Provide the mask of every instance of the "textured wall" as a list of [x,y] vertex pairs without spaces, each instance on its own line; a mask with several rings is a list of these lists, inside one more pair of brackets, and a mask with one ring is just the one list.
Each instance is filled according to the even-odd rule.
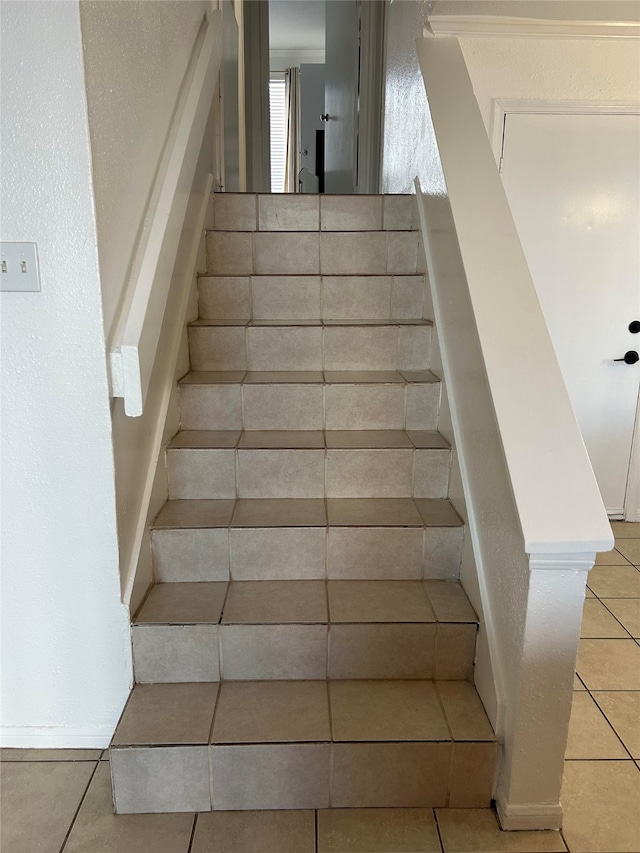
[[205,11],[212,4],[198,0],[82,0],[80,6],[87,98],[92,152],[99,253],[106,337],[110,340],[135,244],[181,85]]
[[3,2],[1,98],[2,136],[2,240],[38,242],[42,285],[41,293],[1,293],[2,393],[2,738],[8,746],[105,746],[128,692],[130,667],[127,612],[120,602],[111,430],[91,178],[91,166],[83,76],[78,2]]
[[387,6],[387,45],[381,192],[386,193],[412,193],[414,177],[419,176],[424,191],[433,194],[442,194],[444,187],[437,149],[429,114],[423,80],[418,63],[415,40],[422,36],[422,23],[426,4],[415,0],[399,0]]

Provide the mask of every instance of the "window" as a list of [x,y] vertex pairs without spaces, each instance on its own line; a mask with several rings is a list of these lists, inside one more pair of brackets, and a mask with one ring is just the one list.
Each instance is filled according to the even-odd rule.
[[271,192],[284,192],[285,182],[286,148],[287,136],[287,121],[285,97],[285,72],[271,72],[269,85],[270,135],[271,179]]

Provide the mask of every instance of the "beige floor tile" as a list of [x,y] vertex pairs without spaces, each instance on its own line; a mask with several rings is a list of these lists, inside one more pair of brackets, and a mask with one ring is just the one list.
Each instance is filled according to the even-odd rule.
[[450,733],[433,683],[425,681],[331,681],[329,687],[333,737],[334,741],[365,742],[380,741],[405,741],[450,740]]
[[279,431],[244,431],[237,446],[241,448],[267,449],[284,448],[324,448],[324,433],[318,430],[288,431],[283,430]]
[[303,744],[229,745],[215,745],[211,747],[212,798],[214,810],[329,808],[330,744],[307,743]]
[[362,325],[349,327],[335,326],[324,326],[324,368],[328,371],[366,371],[370,369],[381,371],[393,371],[397,368],[399,327],[395,325],[385,325],[367,326]]
[[636,566],[640,565],[640,542],[637,537],[633,539],[626,539],[616,542],[616,550]]
[[202,623],[182,625],[159,624],[133,625],[132,630],[132,638],[135,678],[140,683],[204,682],[218,681],[220,676],[218,644],[219,625]]
[[305,527],[326,526],[325,501],[320,499],[240,499],[237,503],[232,522],[232,527]]
[[164,583],[155,585],[133,621],[137,624],[165,623],[176,624],[219,623],[228,584],[224,582],[201,583]]
[[283,811],[240,811],[214,812],[198,815],[191,853],[264,853],[315,853],[315,820],[314,811],[281,810]]
[[244,384],[303,384],[316,383],[320,384],[324,381],[322,371],[306,371],[248,371],[245,376],[244,380]]
[[536,831],[502,832],[494,813],[488,809],[436,809],[436,815],[445,853],[562,853],[567,849],[559,832],[549,831]]
[[247,275],[253,272],[253,264],[252,237],[251,233],[209,232],[206,239],[207,253],[207,271],[216,275],[231,276]]
[[337,808],[416,807],[443,806],[446,800],[451,747],[451,743],[338,743],[333,746],[332,806]]
[[573,699],[565,759],[624,759],[628,757],[627,753],[601,711],[587,692],[575,692]]
[[[198,383],[182,384],[179,389],[181,421],[182,427],[187,430],[242,430],[242,398],[241,387],[238,379],[237,383],[212,384]],[[237,375],[241,377],[245,374],[241,372]]]
[[435,616],[427,599],[420,581],[330,580],[328,584],[330,615],[332,622],[435,622]]
[[232,326],[190,325],[189,330],[189,349],[192,368],[198,371],[240,371],[246,369],[247,365],[246,332],[245,328],[240,326]]
[[347,275],[383,274],[387,272],[386,256],[387,252],[387,235],[376,232],[344,233],[322,233],[320,241],[320,258],[321,270],[323,274]]
[[299,370],[318,371],[322,366],[322,328],[312,326],[286,326],[276,327],[254,326],[247,329],[247,337],[248,367],[250,371],[261,371],[270,372]]
[[393,580],[418,579],[422,577],[423,529],[416,527],[330,527],[328,533],[327,562],[327,577],[335,579],[363,579],[367,580],[382,579]]
[[425,580],[424,585],[425,591],[439,622],[478,622],[477,617],[460,583],[456,581]]
[[329,648],[329,677],[343,679],[393,679],[397,678],[416,679],[432,679],[436,625],[427,623],[417,624],[406,623],[402,624],[332,624],[331,629],[331,640]]
[[325,320],[345,320],[361,321],[360,318],[387,320],[391,317],[391,276],[323,276],[323,302],[322,315]]
[[169,449],[184,448],[194,448],[198,449],[211,448],[235,448],[241,435],[240,430],[181,430],[171,441],[168,446]]
[[640,599],[613,599],[603,598],[602,602],[613,614],[630,634],[635,638],[640,638]]
[[234,580],[251,580],[324,579],[326,571],[326,528],[291,528],[277,527],[273,528],[235,528],[230,531],[230,546],[231,574]]
[[261,383],[244,385],[242,391],[244,406],[243,413],[245,430],[266,430],[270,431],[281,430],[321,430],[323,426],[323,389],[321,384],[295,384],[286,382],[282,384]]
[[396,195],[384,195],[384,222],[383,226],[385,230],[413,230],[417,229],[419,224],[417,204],[415,195],[409,194],[400,194]]
[[382,196],[342,195],[321,195],[321,231],[353,231],[380,230],[382,226]]
[[328,448],[412,448],[413,445],[405,431],[401,430],[326,430],[326,444]]
[[239,498],[271,498],[303,498],[311,499],[324,497],[325,489],[325,449],[239,449],[237,453],[237,477]]
[[231,193],[215,193],[213,197],[214,221],[216,230],[225,231],[256,231],[256,217],[257,207],[255,194]]
[[640,538],[640,523],[634,523],[618,521],[614,521],[610,523],[617,543],[617,539]]
[[303,681],[266,681],[262,682],[226,682],[221,686],[212,735],[212,743],[322,742],[331,740],[327,686],[326,682]]
[[393,276],[392,303],[392,316],[399,319],[412,318],[422,318],[425,305],[425,284],[423,276]]
[[62,761],[94,761],[99,760],[102,754],[102,750],[84,749],[53,749],[21,748],[4,748],[0,750],[0,761],[5,762],[33,762]]
[[255,273],[262,275],[303,275],[319,273],[319,242],[317,233],[273,233],[266,232],[254,234],[255,261]]
[[151,534],[154,574],[157,583],[184,583],[204,581],[229,581],[229,531],[224,527],[203,528],[182,530],[177,529],[153,530]]
[[640,690],[640,646],[633,640],[585,639],[580,641],[577,662],[577,671],[588,690]]
[[171,448],[166,451],[166,464],[169,492],[169,499],[234,499],[236,495],[236,467],[235,452],[234,448],[216,449]]
[[294,320],[319,319],[321,310],[320,297],[321,289],[319,276],[253,276],[252,281],[252,308],[254,321],[263,320]]
[[2,808],[2,819],[0,823],[0,847],[4,853],[58,853],[63,843],[82,797],[96,766],[96,762],[81,761],[57,762],[39,762],[25,761],[3,764],[0,776]]
[[307,624],[275,624],[271,625],[222,625],[220,629],[221,639],[223,676],[224,680],[325,679],[327,674],[327,625]]
[[177,744],[207,744],[219,685],[214,683],[189,684],[139,684],[135,686],[112,740],[112,745]]
[[333,384],[404,384],[404,380],[401,374],[394,370],[387,371],[373,370],[324,370],[325,382]]
[[259,194],[258,201],[259,229],[265,231],[319,231],[319,196],[311,194],[282,194]]
[[[597,599],[585,599],[582,618],[581,633],[581,638],[610,638],[627,639],[629,635],[618,621],[614,618],[606,607]],[[640,598],[637,603],[640,605]]]
[[613,550],[606,552],[601,552],[596,555],[596,566],[611,565],[627,565],[630,561],[623,557],[620,551],[614,548]]
[[574,677],[574,683],[573,690],[576,691],[582,691],[586,690],[585,686],[576,674]]
[[453,743],[449,790],[449,805],[453,808],[489,808],[492,799],[496,767],[497,751],[497,742],[458,742]]
[[168,501],[156,519],[153,526],[157,528],[190,528],[227,527],[230,523],[235,504],[234,500],[186,500],[182,501]]
[[451,681],[441,681],[437,683],[437,688],[453,738],[457,741],[472,740],[481,741],[494,740],[495,736],[480,699],[473,685],[467,682]]
[[318,853],[411,853],[440,853],[440,845],[432,809],[333,809],[318,811]]
[[631,565],[619,565],[617,566],[595,566],[589,573],[587,582],[590,589],[600,598],[622,598],[631,597],[640,598],[640,572]]
[[392,383],[384,384],[328,384],[325,393],[326,421],[326,429],[330,431],[349,431],[355,434],[360,431],[402,431],[405,424],[405,385]]
[[462,521],[449,501],[440,499],[416,499],[415,503],[426,525],[437,526],[462,526]]
[[434,678],[444,680],[471,680],[473,672],[473,666],[477,633],[477,625],[473,623],[464,624],[454,623],[438,623],[434,656]]
[[415,274],[417,270],[417,261],[419,238],[418,232],[390,232],[388,236],[388,248],[387,271],[391,273],[400,274]]
[[412,448],[363,450],[347,449],[331,449],[326,451],[326,495],[333,498],[358,497],[379,499],[389,497],[406,497],[412,494],[414,470],[414,455],[419,452]]
[[640,760],[640,691],[616,691],[614,692],[593,692],[593,697],[633,757]]
[[632,761],[566,761],[561,799],[564,813],[563,834],[572,853],[636,853],[640,848],[640,773]]
[[197,371],[193,370],[183,377],[180,381],[179,386],[193,386],[230,384],[236,384],[241,383],[246,374],[245,370],[219,371]]
[[411,441],[416,448],[448,448],[450,445],[441,434],[434,430],[412,430],[407,433]]
[[414,502],[408,498],[389,498],[385,499],[365,498],[333,498],[327,500],[328,523],[332,526],[380,526],[423,527],[422,520]]
[[200,317],[205,318],[236,319],[247,319],[251,318],[250,280],[249,276],[239,277],[200,277],[198,281],[199,300],[198,305]]
[[118,814],[130,814],[211,811],[211,801],[209,778],[208,747],[204,744],[197,745],[121,748],[112,749],[110,760],[115,808]]
[[187,813],[159,814],[114,815],[113,810],[109,762],[102,762],[91,782],[64,849],[66,853],[132,853],[187,853],[195,816]]
[[223,624],[242,623],[260,624],[305,623],[326,623],[328,619],[326,586],[323,580],[266,580],[262,581],[236,581],[231,584],[222,619]]

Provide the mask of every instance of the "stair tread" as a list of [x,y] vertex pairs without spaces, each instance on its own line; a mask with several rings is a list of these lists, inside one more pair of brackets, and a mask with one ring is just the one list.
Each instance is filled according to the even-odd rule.
[[246,681],[226,682],[221,684],[197,683],[135,685],[112,740],[111,747],[193,745],[331,742],[450,742],[460,741],[495,742],[495,737],[474,686],[470,682],[417,680]]
[[388,384],[439,383],[441,379],[429,370],[375,371],[330,371],[242,371],[190,371],[179,381],[181,385],[248,384]]
[[133,621],[134,625],[184,625],[207,624],[237,625],[431,623],[477,623],[477,617],[460,584],[452,581],[416,580],[330,580],[284,580],[230,581],[159,583],[154,585]]
[[321,327],[345,326],[349,327],[372,326],[393,326],[403,325],[433,326],[432,321],[425,318],[345,318],[302,318],[280,319],[256,319],[240,318],[236,319],[222,318],[201,318],[192,321],[187,325],[194,327]]
[[216,527],[323,527],[329,526],[378,527],[462,527],[462,521],[449,501],[445,499],[398,498],[345,498],[305,499],[266,498],[262,499],[194,500],[172,500],[167,502],[151,526],[155,529],[174,528],[188,529]]
[[414,431],[396,430],[308,430],[297,431],[277,430],[230,430],[226,431],[190,430],[182,430],[173,437],[167,446],[167,450],[212,449],[361,449],[393,448],[450,449],[450,445],[442,435],[435,430]]

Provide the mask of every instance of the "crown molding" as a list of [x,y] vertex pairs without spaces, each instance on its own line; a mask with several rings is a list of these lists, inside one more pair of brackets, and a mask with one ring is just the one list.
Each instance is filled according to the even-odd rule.
[[640,22],[636,21],[619,22],[615,21],[582,21],[550,20],[482,15],[431,15],[428,20],[428,24],[434,35],[461,36],[513,36],[531,38],[627,39],[631,38],[636,39],[640,38]]

